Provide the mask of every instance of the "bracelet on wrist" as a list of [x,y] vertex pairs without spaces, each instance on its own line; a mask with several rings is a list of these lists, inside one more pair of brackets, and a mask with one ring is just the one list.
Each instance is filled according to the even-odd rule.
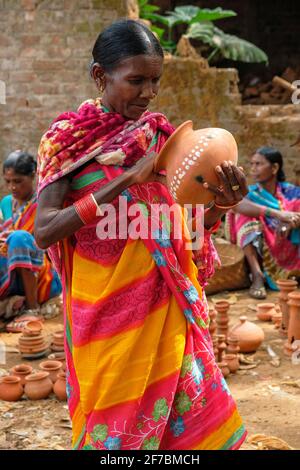
[[77,214],[81,220],[84,224],[85,225],[87,225],[93,222],[96,218],[96,217],[101,215],[101,211],[93,194],[91,193],[76,201],[73,205]]

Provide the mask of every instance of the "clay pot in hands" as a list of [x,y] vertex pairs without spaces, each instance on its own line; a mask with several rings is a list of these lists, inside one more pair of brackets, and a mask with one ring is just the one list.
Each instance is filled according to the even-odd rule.
[[298,284],[297,281],[289,279],[279,279],[276,283],[280,290],[279,295],[279,302],[282,314],[282,320],[280,329],[280,333],[284,336],[286,336],[288,331],[289,315],[289,307],[287,303],[288,301],[288,294],[293,291],[297,289]]
[[11,376],[5,376],[0,379],[0,400],[9,401],[17,401],[22,397],[23,393],[23,386],[21,385],[21,381],[20,377],[18,377],[10,375]]
[[58,374],[61,370],[63,365],[62,362],[54,360],[53,361],[49,360],[41,362],[39,366],[41,370],[48,372],[49,372],[49,377],[52,382],[55,383],[57,379]]
[[30,365],[24,364],[20,364],[15,366],[10,370],[10,374],[13,376],[19,377],[20,378],[20,382],[22,386],[25,386],[25,377],[30,374],[32,373],[33,369]]
[[224,358],[225,361],[228,365],[229,369],[231,373],[235,373],[239,368],[239,359],[237,354],[226,354]]
[[261,303],[257,304],[257,318],[262,321],[271,321],[274,314],[275,315],[276,313],[275,304],[273,303]]
[[62,401],[67,400],[66,383],[66,376],[65,372],[62,371],[58,373],[57,379],[54,385],[53,390],[58,399]]
[[264,333],[262,329],[257,325],[247,320],[247,316],[240,316],[240,322],[232,327],[229,334],[237,336],[239,344],[240,350],[242,353],[255,352],[261,344],[264,339]]
[[238,158],[238,151],[236,142],[231,133],[224,129],[218,128],[210,128],[194,130],[192,121],[187,121],[180,125],[163,146],[155,162],[155,171],[166,170],[166,179],[167,185],[175,201],[182,206],[185,204],[207,204],[214,199],[214,194],[202,186],[205,181],[219,187],[219,181],[215,171],[215,167],[230,159],[236,165]]
[[27,376],[25,380],[26,384],[24,390],[26,395],[29,399],[34,400],[44,399],[48,397],[52,391],[53,387],[52,382],[49,377],[49,373],[44,371],[34,373]]

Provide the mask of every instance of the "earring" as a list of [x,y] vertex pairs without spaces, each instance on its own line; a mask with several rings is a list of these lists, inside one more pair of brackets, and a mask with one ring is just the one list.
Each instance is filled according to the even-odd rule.
[[97,79],[96,81],[98,88],[99,92],[102,93],[103,93],[105,87],[103,81],[101,79]]

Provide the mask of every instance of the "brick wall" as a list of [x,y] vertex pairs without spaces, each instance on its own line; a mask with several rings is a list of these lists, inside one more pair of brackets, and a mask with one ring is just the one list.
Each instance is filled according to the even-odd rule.
[[[96,95],[96,90],[88,75],[88,66],[91,59],[91,50],[97,36],[104,27],[119,17],[126,16],[137,17],[137,9],[135,0],[0,0],[0,80],[5,81],[7,94],[6,105],[0,104],[0,161],[11,151],[18,148],[26,149],[36,154],[37,146],[42,134],[47,128],[51,120],[64,111],[76,108],[83,100]],[[3,193],[3,182],[0,178],[0,192]]]

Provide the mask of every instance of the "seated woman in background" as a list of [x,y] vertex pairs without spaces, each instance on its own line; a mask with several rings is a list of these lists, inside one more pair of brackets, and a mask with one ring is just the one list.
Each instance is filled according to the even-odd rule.
[[278,290],[276,280],[300,275],[300,187],[286,182],[283,167],[283,158],[279,151],[270,147],[261,147],[251,156],[251,174],[257,183],[249,186],[249,193],[244,199],[234,210],[227,214],[226,221],[226,236],[232,243],[236,243],[243,248],[251,273],[252,282],[249,293],[251,297],[262,299],[266,297],[265,280],[271,289]]
[[0,226],[0,316],[6,319],[13,316],[21,315],[6,326],[8,331],[21,331],[25,321],[35,318],[41,313],[40,306],[51,298],[58,296],[61,292],[61,283],[57,274],[54,270],[45,252],[37,247],[33,236],[34,222],[37,204],[34,182],[36,171],[36,162],[30,154],[20,151],[14,151],[5,159],[3,166],[3,173],[5,181],[11,194],[4,197],[0,203],[2,215],[2,222]]

